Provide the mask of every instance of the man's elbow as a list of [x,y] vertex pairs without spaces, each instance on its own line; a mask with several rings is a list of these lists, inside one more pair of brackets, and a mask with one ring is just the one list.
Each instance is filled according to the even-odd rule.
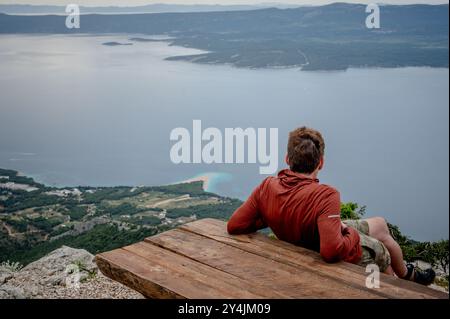
[[231,235],[235,235],[239,233],[238,227],[236,227],[236,225],[231,221],[230,220],[227,224],[227,232]]
[[327,252],[325,253],[321,252],[321,256],[324,261],[328,263],[333,263],[339,261],[338,255],[334,253]]
[[233,219],[230,219],[227,224],[227,232],[231,235],[235,235],[246,234],[254,231],[246,224],[234,222]]
[[330,245],[325,247],[321,247],[320,252],[320,254],[324,261],[328,263],[332,263],[340,261],[342,258],[341,254],[342,246],[341,244],[333,244],[335,245]]

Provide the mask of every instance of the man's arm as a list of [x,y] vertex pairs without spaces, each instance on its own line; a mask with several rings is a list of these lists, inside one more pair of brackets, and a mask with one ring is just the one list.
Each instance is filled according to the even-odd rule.
[[260,191],[261,185],[259,185],[252,193],[248,199],[234,212],[227,224],[227,229],[229,234],[238,234],[251,233],[263,228],[267,227],[266,223],[262,219],[262,217],[259,211],[258,205],[260,197]]
[[320,240],[320,253],[326,262],[332,262],[345,259],[355,250],[355,246],[359,245],[359,235],[356,230],[350,227],[343,227],[340,217],[340,197],[339,192],[330,189],[329,193],[325,199],[323,209],[318,219],[318,225]]

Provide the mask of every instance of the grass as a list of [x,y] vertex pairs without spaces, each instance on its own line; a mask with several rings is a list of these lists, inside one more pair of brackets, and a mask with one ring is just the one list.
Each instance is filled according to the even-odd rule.
[[23,267],[23,266],[21,263],[17,262],[12,262],[8,260],[9,261],[5,261],[0,264],[0,270],[5,270],[11,272],[16,272],[20,271]]

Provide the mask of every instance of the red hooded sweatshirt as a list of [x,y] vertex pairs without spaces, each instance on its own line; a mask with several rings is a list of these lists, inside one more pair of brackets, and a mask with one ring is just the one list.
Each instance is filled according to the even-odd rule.
[[254,232],[261,228],[270,227],[274,233],[279,239],[320,252],[325,261],[332,262],[343,260],[356,264],[361,258],[360,236],[356,230],[349,227],[342,229],[340,215],[340,194],[336,189],[323,184],[319,184],[319,180],[310,178],[287,169],[279,171],[278,177],[268,177],[254,190],[246,202],[235,211],[228,223],[227,227],[230,234],[240,234]]

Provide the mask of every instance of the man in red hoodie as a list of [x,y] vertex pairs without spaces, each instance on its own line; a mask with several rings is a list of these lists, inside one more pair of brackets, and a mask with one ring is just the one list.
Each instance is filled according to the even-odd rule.
[[377,264],[382,272],[396,275],[401,278],[412,280],[427,285],[433,282],[435,274],[432,268],[422,271],[409,264],[405,265],[401,248],[392,237],[386,222],[383,218],[377,217],[360,220],[341,221],[340,214],[340,193],[332,187],[324,184],[320,184],[317,175],[324,165],[324,154],[325,144],[321,134],[317,131],[306,127],[301,127],[291,132],[289,136],[286,159],[289,169],[285,169],[279,172],[277,177],[268,177],[254,190],[246,202],[234,212],[228,223],[227,227],[230,234],[250,233],[269,226],[273,232],[279,239],[314,250],[319,252],[326,262],[334,262],[342,260],[364,266],[371,264]]

